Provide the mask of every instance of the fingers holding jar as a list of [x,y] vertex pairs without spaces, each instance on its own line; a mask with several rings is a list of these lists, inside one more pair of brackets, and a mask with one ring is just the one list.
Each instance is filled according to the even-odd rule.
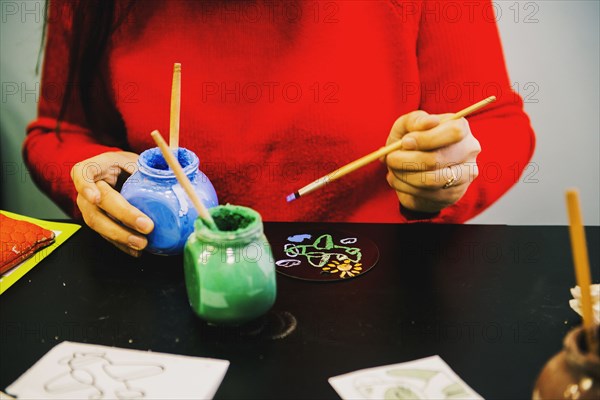
[[134,164],[137,159],[137,154],[125,152],[111,152],[96,156],[75,165],[71,171],[72,180],[78,192],[77,203],[86,224],[121,250],[133,256],[139,256],[141,250],[145,248],[148,242],[146,237],[154,228],[153,221],[140,211],[127,202],[114,187],[122,174],[129,174],[135,170]]

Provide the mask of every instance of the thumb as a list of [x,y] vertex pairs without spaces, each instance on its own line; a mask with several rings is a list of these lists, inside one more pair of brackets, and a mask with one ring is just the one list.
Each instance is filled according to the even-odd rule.
[[100,180],[106,179],[110,180],[109,176],[119,172],[116,169],[125,171],[131,174],[136,171],[138,155],[134,153],[118,151],[120,152],[107,152],[80,162],[74,165],[71,170],[71,178],[76,189],[86,200],[93,204],[97,204],[101,198],[100,190],[96,187],[96,182]]
[[421,110],[412,112],[403,115],[395,121],[388,137],[388,144],[400,139],[409,132],[426,130],[436,127],[440,122],[440,117],[434,114],[430,114]]

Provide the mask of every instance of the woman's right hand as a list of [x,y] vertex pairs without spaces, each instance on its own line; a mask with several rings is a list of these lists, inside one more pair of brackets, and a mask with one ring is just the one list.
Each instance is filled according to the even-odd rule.
[[146,215],[126,201],[114,187],[122,174],[132,174],[136,171],[138,155],[134,153],[121,151],[104,153],[76,164],[71,171],[71,177],[78,193],[77,204],[87,225],[121,250],[135,257],[139,257],[142,251],[147,245],[146,235],[150,233],[154,227],[153,221]]

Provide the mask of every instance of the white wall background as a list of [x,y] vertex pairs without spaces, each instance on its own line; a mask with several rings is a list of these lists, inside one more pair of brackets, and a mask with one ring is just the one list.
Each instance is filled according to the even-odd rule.
[[537,138],[536,151],[529,167],[517,185],[490,208],[469,222],[482,224],[545,225],[567,225],[564,190],[569,187],[577,187],[580,191],[584,220],[587,225],[600,225],[600,109],[599,96],[600,90],[599,39],[600,1],[545,0],[541,1],[500,1],[495,3],[498,22],[511,81],[525,100],[525,109],[531,119]]
[[0,167],[0,208],[31,216],[43,218],[64,218],[65,214],[35,187],[21,158],[21,145],[24,139],[26,125],[35,118],[39,93],[39,76],[35,75],[35,70],[41,39],[43,20],[44,1],[20,1],[0,0]]
[[[600,101],[600,57],[599,40],[600,1],[546,1],[499,1],[494,3],[511,80],[526,101],[525,108],[530,116],[537,135],[537,149],[530,166],[519,184],[488,210],[470,222],[481,224],[545,225],[565,225],[567,221],[563,194],[566,187],[579,187],[585,222],[589,225],[600,225]],[[34,72],[42,31],[43,1],[22,1],[0,0],[0,97],[0,163],[2,167],[0,185],[0,208],[41,218],[60,218],[65,216],[57,207],[35,188],[21,160],[20,151],[27,123],[34,118],[39,94],[39,78]]]

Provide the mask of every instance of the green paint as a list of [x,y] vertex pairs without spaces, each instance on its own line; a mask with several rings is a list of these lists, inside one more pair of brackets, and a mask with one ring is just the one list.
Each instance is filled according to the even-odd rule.
[[384,395],[384,400],[397,400],[420,399],[423,398],[414,391],[410,388],[403,386],[396,386],[386,389]]
[[276,285],[274,261],[269,244],[263,232],[263,226],[260,214],[249,208],[238,206],[227,205],[215,207],[209,210],[219,230],[209,229],[199,218],[195,224],[195,231],[189,237],[184,250],[184,267],[186,287],[191,307],[199,317],[213,324],[228,325],[238,325],[256,318],[267,312],[273,305],[276,295]]
[[460,383],[456,382],[442,389],[442,390],[447,399],[458,398],[463,399],[469,395],[469,394]]
[[211,213],[217,227],[221,231],[233,232],[245,229],[256,221],[256,212],[250,209],[228,205],[217,208],[216,212]]
[[386,374],[391,376],[398,377],[405,377],[418,379],[428,381],[440,372],[440,371],[424,369],[394,369],[386,371]]
[[299,244],[287,244],[284,250],[285,254],[290,257],[305,256],[310,265],[314,267],[321,268],[325,266],[329,261],[331,257],[335,257],[339,261],[349,260],[354,263],[359,263],[362,257],[361,249],[357,247],[352,247],[334,244],[333,237],[329,234],[323,234],[316,239],[312,244],[303,245]]

